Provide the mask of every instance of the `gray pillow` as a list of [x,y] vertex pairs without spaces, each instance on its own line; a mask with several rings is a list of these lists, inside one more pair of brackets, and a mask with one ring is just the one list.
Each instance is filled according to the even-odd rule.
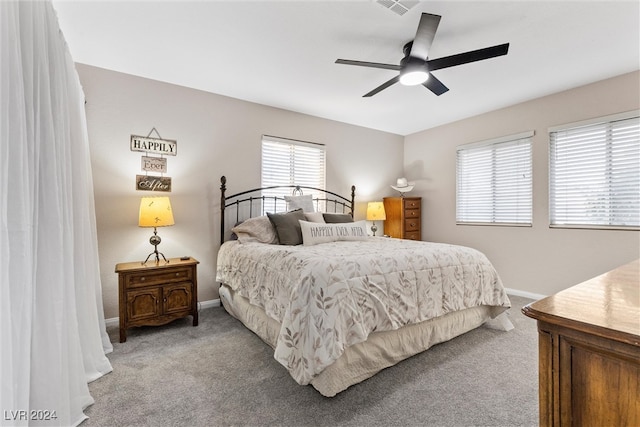
[[301,227],[299,221],[302,220],[306,220],[302,209],[296,209],[296,210],[284,213],[266,213],[277,233],[279,242],[282,245],[298,245],[302,244],[302,236]]
[[350,214],[328,213],[323,213],[323,217],[326,223],[340,223],[353,222],[353,218]]

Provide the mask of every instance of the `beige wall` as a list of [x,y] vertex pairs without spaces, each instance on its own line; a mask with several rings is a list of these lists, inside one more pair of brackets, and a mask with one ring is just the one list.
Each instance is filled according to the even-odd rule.
[[[154,126],[164,138],[178,140],[178,156],[168,158],[168,174],[173,180],[172,202],[176,225],[158,230],[163,240],[159,248],[168,256],[192,255],[199,260],[199,301],[216,299],[215,262],[219,239],[219,176],[227,175],[229,193],[260,184],[260,136],[264,134],[324,143],[327,147],[327,189],[348,195],[351,184],[357,185],[356,218],[363,219],[366,202],[394,194],[389,187],[402,174],[417,184],[411,195],[423,197],[423,239],[472,246],[486,253],[498,270],[508,288],[535,294],[551,294],[640,256],[640,232],[622,231],[548,229],[547,174],[548,127],[639,108],[640,72],[633,73],[403,137],[101,69],[76,64],[87,100],[86,107],[95,192],[103,297],[106,318],[118,317],[116,262],[143,260],[153,247],[147,242],[152,230],[137,228],[137,215],[140,197],[148,193],[135,191],[135,175],[140,173],[140,153],[128,150],[130,134],[146,135]],[[455,147],[461,144],[517,133],[534,129],[534,226],[529,228],[460,226],[455,225]]]
[[403,137],[396,135],[309,116],[84,65],[76,64],[85,93],[87,117],[94,185],[105,318],[118,317],[118,285],[114,268],[116,263],[143,260],[153,248],[147,241],[153,231],[136,226],[140,197],[150,193],[135,191],[135,175],[140,173],[141,153],[129,151],[130,134],[147,135],[154,126],[163,138],[177,140],[178,155],[168,158],[168,175],[172,178],[171,200],[176,224],[157,231],[163,240],[158,249],[169,257],[191,255],[200,261],[198,273],[200,302],[217,298],[217,285],[215,281],[215,262],[219,243],[220,175],[227,175],[229,193],[260,186],[261,135],[265,134],[327,144],[327,189],[348,196],[352,184],[356,186],[356,218],[363,219],[366,202],[388,195],[389,184],[402,174]]
[[[495,265],[506,287],[536,294],[551,294],[640,257],[640,232],[566,229],[550,229],[548,215],[548,127],[636,109],[640,108],[640,71],[621,76],[417,133],[405,137],[404,153],[405,173],[408,179],[416,182],[415,196],[423,196],[423,239],[471,246],[483,251]],[[458,145],[514,134],[534,129],[533,146],[533,227],[527,228],[484,226],[460,226],[455,223],[456,194],[455,151]]]

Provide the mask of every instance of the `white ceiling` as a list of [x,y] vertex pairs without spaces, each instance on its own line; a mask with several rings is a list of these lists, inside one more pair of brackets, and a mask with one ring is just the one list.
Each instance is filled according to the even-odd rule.
[[[424,1],[401,17],[372,0],[346,1],[133,1],[54,0],[61,27],[75,61],[82,63],[312,115],[404,135],[560,91],[640,69],[640,2],[636,1]],[[430,53],[432,59],[508,42],[510,46],[509,55],[433,72],[451,90],[438,98],[422,86],[408,87],[397,84],[370,98],[361,96],[393,77],[394,71],[334,64],[337,58],[398,64],[403,55],[402,46],[414,37],[421,11],[443,16]]]

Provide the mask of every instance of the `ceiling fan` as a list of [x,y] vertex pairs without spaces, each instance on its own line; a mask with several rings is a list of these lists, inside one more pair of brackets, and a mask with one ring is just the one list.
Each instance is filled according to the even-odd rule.
[[441,16],[427,13],[422,13],[414,40],[406,44],[403,49],[404,55],[399,65],[340,59],[335,60],[337,64],[353,65],[399,71],[399,74],[366,94],[362,97],[370,97],[398,82],[405,85],[416,85],[421,84],[438,96],[450,90],[432,74],[433,71],[504,55],[508,53],[509,43],[502,44],[436,59],[428,59],[429,52],[439,24]]

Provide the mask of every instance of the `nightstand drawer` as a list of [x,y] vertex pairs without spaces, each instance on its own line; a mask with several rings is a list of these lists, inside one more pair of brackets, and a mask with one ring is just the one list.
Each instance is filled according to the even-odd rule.
[[405,218],[418,218],[420,215],[420,210],[418,209],[405,209]]
[[414,218],[410,219],[406,219],[405,222],[405,232],[419,231],[420,229],[420,219]]
[[173,282],[178,282],[192,279],[192,268],[183,268],[179,269],[172,269],[169,271],[164,272],[156,270],[147,272],[133,273],[126,276],[126,284],[127,288],[143,287],[151,285],[162,284]]

